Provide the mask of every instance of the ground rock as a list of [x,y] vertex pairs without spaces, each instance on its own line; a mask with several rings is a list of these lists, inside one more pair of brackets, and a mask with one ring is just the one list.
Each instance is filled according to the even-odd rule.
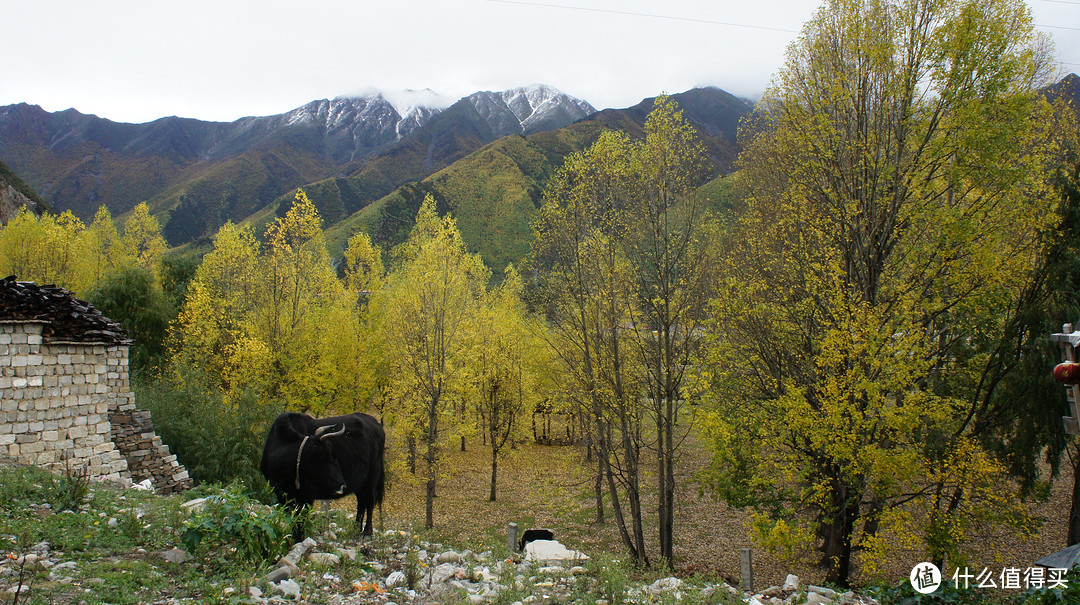
[[451,563],[445,563],[439,565],[432,570],[431,575],[431,582],[435,584],[451,581],[449,580],[464,578],[465,574],[464,570]]
[[209,498],[198,498],[187,501],[181,504],[181,508],[192,513],[197,513],[202,512],[205,508]]
[[648,590],[649,594],[658,595],[664,592],[672,591],[680,589],[683,585],[683,581],[676,577],[668,577],[657,580],[649,586]]
[[335,566],[340,564],[341,560],[339,556],[335,554],[329,553],[316,552],[307,554],[308,560],[316,564],[327,566]]
[[43,541],[32,545],[28,552],[41,556],[39,557],[48,557],[50,550],[50,545],[47,541]]
[[837,595],[836,591],[828,588],[812,585],[807,585],[807,591],[816,593],[821,595],[830,599],[835,599]]
[[783,590],[788,591],[788,590],[793,591],[799,589],[799,579],[797,575],[793,574],[788,574],[782,586]]
[[191,555],[183,550],[175,547],[167,551],[160,553],[160,556],[164,559],[169,562],[180,564],[184,563],[191,559]]
[[462,555],[454,551],[448,551],[437,554],[435,560],[439,564],[448,563],[462,563]]
[[301,595],[301,588],[298,583],[290,579],[286,579],[274,584],[273,584],[278,591],[289,597],[299,599]]
[[290,567],[286,565],[279,566],[265,576],[265,580],[270,583],[273,583],[288,579],[292,574]]
[[806,595],[806,605],[828,605],[834,602],[833,600],[817,592],[808,592]]
[[558,565],[570,562],[574,563],[589,560],[589,557],[580,551],[567,549],[564,545],[554,540],[537,540],[527,544],[525,548],[525,557],[527,561],[550,565]]
[[386,577],[384,583],[387,588],[393,588],[402,585],[406,582],[406,576],[404,572],[399,570],[393,572]]

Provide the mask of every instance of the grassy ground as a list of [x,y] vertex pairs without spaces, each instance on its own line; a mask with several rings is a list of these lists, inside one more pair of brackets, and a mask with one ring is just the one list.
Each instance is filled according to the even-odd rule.
[[[447,447],[442,454],[442,467],[434,509],[435,533],[450,542],[464,544],[480,551],[505,542],[506,523],[517,522],[520,528],[543,527],[553,529],[557,540],[586,552],[623,553],[623,548],[609,507],[607,523],[596,524],[590,471],[576,448],[561,446],[521,445],[500,462],[497,502],[489,502],[490,453],[478,440],[468,442],[466,452]],[[702,574],[722,578],[736,585],[740,575],[739,549],[753,548],[747,527],[748,514],[703,494],[695,475],[707,463],[707,455],[699,442],[689,439],[684,448],[677,481],[679,489],[675,542],[676,568],[679,575]],[[1029,568],[1034,561],[1065,547],[1071,480],[1057,480],[1050,499],[1033,507],[1045,521],[1038,535],[1026,540],[985,530],[968,546],[968,565],[977,571],[987,566],[999,573],[1003,567]],[[424,518],[424,487],[420,478],[410,477],[401,463],[402,453],[393,451],[391,463],[396,478],[383,506],[385,527],[422,527]],[[757,548],[753,549],[755,584],[758,588],[782,583],[787,573],[796,573],[804,581],[821,582],[824,572],[814,566],[815,554],[809,551],[794,562],[784,562]],[[883,567],[885,578],[892,582],[907,578],[912,567],[925,558],[919,549],[902,553]],[[657,526],[655,490],[646,493],[646,540],[656,558]],[[352,510],[353,502],[346,499],[333,505]],[[854,579],[858,584],[870,581],[856,573]],[[651,474],[644,479],[646,485],[653,483]]]

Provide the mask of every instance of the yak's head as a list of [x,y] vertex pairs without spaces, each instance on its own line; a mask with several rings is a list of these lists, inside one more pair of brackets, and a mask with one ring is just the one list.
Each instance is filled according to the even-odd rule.
[[333,438],[345,434],[345,425],[319,427],[314,433],[302,441],[303,450],[299,455],[299,475],[297,479],[300,489],[312,492],[312,497],[319,499],[332,499],[344,495],[346,486],[341,467],[335,455]]

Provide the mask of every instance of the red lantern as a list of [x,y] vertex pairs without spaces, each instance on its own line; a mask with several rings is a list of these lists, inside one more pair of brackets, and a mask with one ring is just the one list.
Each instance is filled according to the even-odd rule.
[[1058,381],[1066,385],[1075,385],[1080,384],[1080,363],[1066,361],[1059,364],[1053,369],[1053,377]]

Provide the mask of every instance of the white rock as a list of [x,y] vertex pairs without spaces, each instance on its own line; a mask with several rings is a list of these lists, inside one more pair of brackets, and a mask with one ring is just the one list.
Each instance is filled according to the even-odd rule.
[[439,564],[448,563],[458,563],[462,562],[462,556],[458,553],[454,551],[448,551],[437,554],[435,560]]
[[339,565],[341,561],[339,556],[331,553],[314,552],[307,555],[308,560],[316,564],[327,566],[334,566]]
[[797,575],[792,574],[788,574],[782,586],[783,590],[788,591],[793,591],[799,589],[799,579]]
[[290,597],[299,599],[301,595],[301,588],[298,583],[290,579],[286,579],[274,584],[275,588],[285,595]]
[[456,579],[460,576],[464,578],[464,571],[451,563],[444,563],[434,568],[431,573],[431,580],[433,584],[436,584]]
[[817,593],[821,595],[830,599],[835,599],[837,594],[834,590],[824,587],[817,586],[813,585],[807,585],[807,591]]
[[135,489],[146,491],[153,491],[154,489],[152,481],[150,479],[146,479],[142,481],[131,486],[134,490]]
[[468,597],[471,605],[480,605],[486,601],[485,597],[477,594],[470,594]]
[[562,576],[569,572],[567,569],[561,566],[544,566],[536,570],[538,574]]
[[29,550],[30,553],[36,554],[42,557],[47,557],[49,553],[50,549],[50,545],[47,541],[43,541],[33,545]]
[[525,560],[544,564],[553,565],[569,562],[577,563],[583,561],[589,560],[589,557],[580,551],[568,549],[560,543],[554,540],[537,540],[527,544],[525,548]]
[[111,527],[115,528],[119,526],[119,523],[117,519],[118,518],[112,517],[108,520],[107,524],[110,528]]
[[683,583],[682,580],[676,577],[666,577],[658,580],[648,587],[648,591],[650,594],[657,595],[669,591],[677,590],[682,587]]
[[394,571],[386,577],[384,583],[387,588],[392,588],[404,584],[406,580],[406,576],[404,572],[400,571]]
[[806,605],[827,605],[833,603],[833,600],[817,592],[808,592],[806,596]]
[[569,573],[574,576],[579,576],[587,574],[586,568],[579,566],[575,566],[569,569]]
[[196,498],[181,504],[181,508],[192,513],[202,512],[205,508],[209,498]]

